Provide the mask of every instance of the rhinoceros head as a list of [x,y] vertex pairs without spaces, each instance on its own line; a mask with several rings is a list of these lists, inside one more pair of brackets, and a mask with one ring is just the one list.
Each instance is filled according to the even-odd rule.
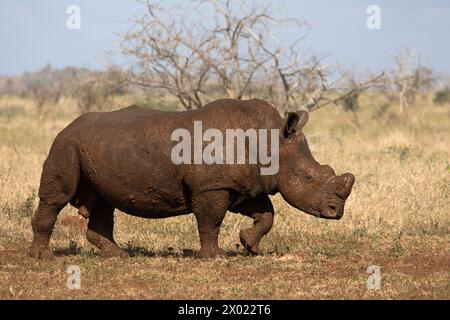
[[327,165],[320,165],[313,157],[309,149],[305,136],[301,130],[308,120],[308,113],[303,111],[289,113],[287,118],[281,131],[280,150],[280,164],[279,171],[277,175],[278,189],[286,201],[291,205],[300,210],[318,217],[330,219],[340,219],[343,215],[345,202],[351,191],[355,178],[351,173],[347,173],[337,176],[332,168]]

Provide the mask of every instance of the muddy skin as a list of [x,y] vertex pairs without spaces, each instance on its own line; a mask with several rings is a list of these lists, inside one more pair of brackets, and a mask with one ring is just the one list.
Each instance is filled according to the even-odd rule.
[[[225,99],[212,102],[199,110],[182,112],[162,112],[143,109],[135,106],[112,112],[84,114],[67,126],[55,139],[43,167],[39,191],[40,204],[32,220],[34,238],[29,251],[30,256],[37,258],[52,258],[49,242],[54,225],[62,208],[69,203],[79,209],[79,215],[89,219],[86,236],[91,243],[100,249],[103,255],[124,257],[128,254],[118,247],[113,237],[114,218],[113,213],[116,208],[128,214],[145,218],[162,218],[194,213],[197,220],[201,247],[197,257],[206,258],[225,256],[225,252],[217,244],[221,224],[227,211],[242,214],[254,219],[254,227],[240,231],[239,237],[242,244],[251,254],[258,254],[260,239],[271,230],[275,213],[269,196],[279,192],[289,204],[302,211],[320,218],[339,219],[343,216],[345,202],[351,191],[355,178],[350,172],[338,177],[329,165],[320,165],[312,156],[302,129],[309,117],[305,111],[290,113],[284,121],[273,106],[262,100],[254,99],[245,101]],[[204,130],[214,127],[224,133],[226,129],[280,129],[279,171],[274,175],[260,175],[261,164],[187,164],[175,165],[171,159],[171,150],[178,143],[170,140],[174,129],[185,128],[193,133],[194,121],[202,121]]]

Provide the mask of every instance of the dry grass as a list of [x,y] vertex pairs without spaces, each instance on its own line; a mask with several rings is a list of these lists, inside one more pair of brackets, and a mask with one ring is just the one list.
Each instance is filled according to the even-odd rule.
[[[57,224],[52,240],[52,246],[59,257],[50,263],[28,259],[24,253],[31,240],[30,218],[37,205],[37,190],[43,161],[56,134],[76,116],[72,101],[63,101],[56,111],[48,111],[44,118],[37,116],[33,102],[14,97],[4,97],[0,102],[0,298],[233,298],[273,298],[277,299],[334,298],[450,298],[450,161],[449,156],[450,108],[425,105],[411,111],[406,120],[397,119],[393,113],[382,119],[376,118],[376,107],[382,103],[379,96],[365,95],[362,101],[365,110],[357,114],[362,128],[357,128],[351,116],[332,108],[315,111],[311,116],[306,131],[314,155],[319,162],[329,164],[339,172],[351,171],[358,178],[348,202],[344,218],[339,221],[318,220],[289,207],[278,195],[273,199],[276,210],[276,221],[273,229],[262,242],[263,256],[254,258],[243,256],[241,247],[237,247],[239,230],[252,224],[249,219],[229,213],[221,230],[220,244],[234,257],[203,262],[192,258],[190,252],[199,247],[195,221],[192,215],[162,220],[146,220],[129,216],[116,211],[115,239],[135,257],[125,260],[99,258],[79,228]],[[366,268],[373,264],[381,266],[383,286],[381,290],[368,290]],[[72,264],[80,265],[82,272],[82,290],[68,290],[66,268]],[[77,215],[74,209],[66,207],[60,216]],[[129,104],[126,97],[118,105]]]

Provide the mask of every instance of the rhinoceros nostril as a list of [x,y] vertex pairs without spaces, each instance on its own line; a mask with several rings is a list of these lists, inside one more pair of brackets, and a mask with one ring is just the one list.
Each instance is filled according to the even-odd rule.
[[334,205],[328,205],[326,209],[323,212],[324,215],[329,218],[335,218],[338,213],[337,207]]

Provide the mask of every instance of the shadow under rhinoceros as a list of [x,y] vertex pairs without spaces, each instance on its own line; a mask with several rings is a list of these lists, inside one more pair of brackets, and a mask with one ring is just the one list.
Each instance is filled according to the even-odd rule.
[[[146,257],[156,257],[179,258],[196,258],[196,251],[189,249],[183,249],[180,251],[176,251],[170,247],[165,250],[161,250],[153,251],[155,250],[150,250],[146,248],[138,246],[133,246],[123,249],[132,257],[137,257],[141,256]],[[227,251],[227,257],[234,257],[240,255],[240,253],[235,251]]]
[[69,256],[73,256],[80,255],[81,253],[81,248],[77,247],[73,248],[74,247],[69,247],[67,248],[55,248],[53,251],[54,256],[58,257]]
[[[171,246],[164,250],[150,250],[144,247],[138,246],[128,246],[123,249],[129,254],[130,257],[152,257],[175,258],[195,258],[197,254],[195,250],[189,249],[183,249],[180,251],[175,251]],[[91,257],[101,257],[101,253],[97,251],[92,250],[86,252],[82,251],[82,248],[75,245],[70,245],[67,247],[63,247],[55,248],[53,251],[54,256],[59,257],[70,256],[74,256],[79,255]],[[226,253],[228,257],[246,256],[251,256],[250,252],[244,251],[235,250],[233,251],[227,251]]]

